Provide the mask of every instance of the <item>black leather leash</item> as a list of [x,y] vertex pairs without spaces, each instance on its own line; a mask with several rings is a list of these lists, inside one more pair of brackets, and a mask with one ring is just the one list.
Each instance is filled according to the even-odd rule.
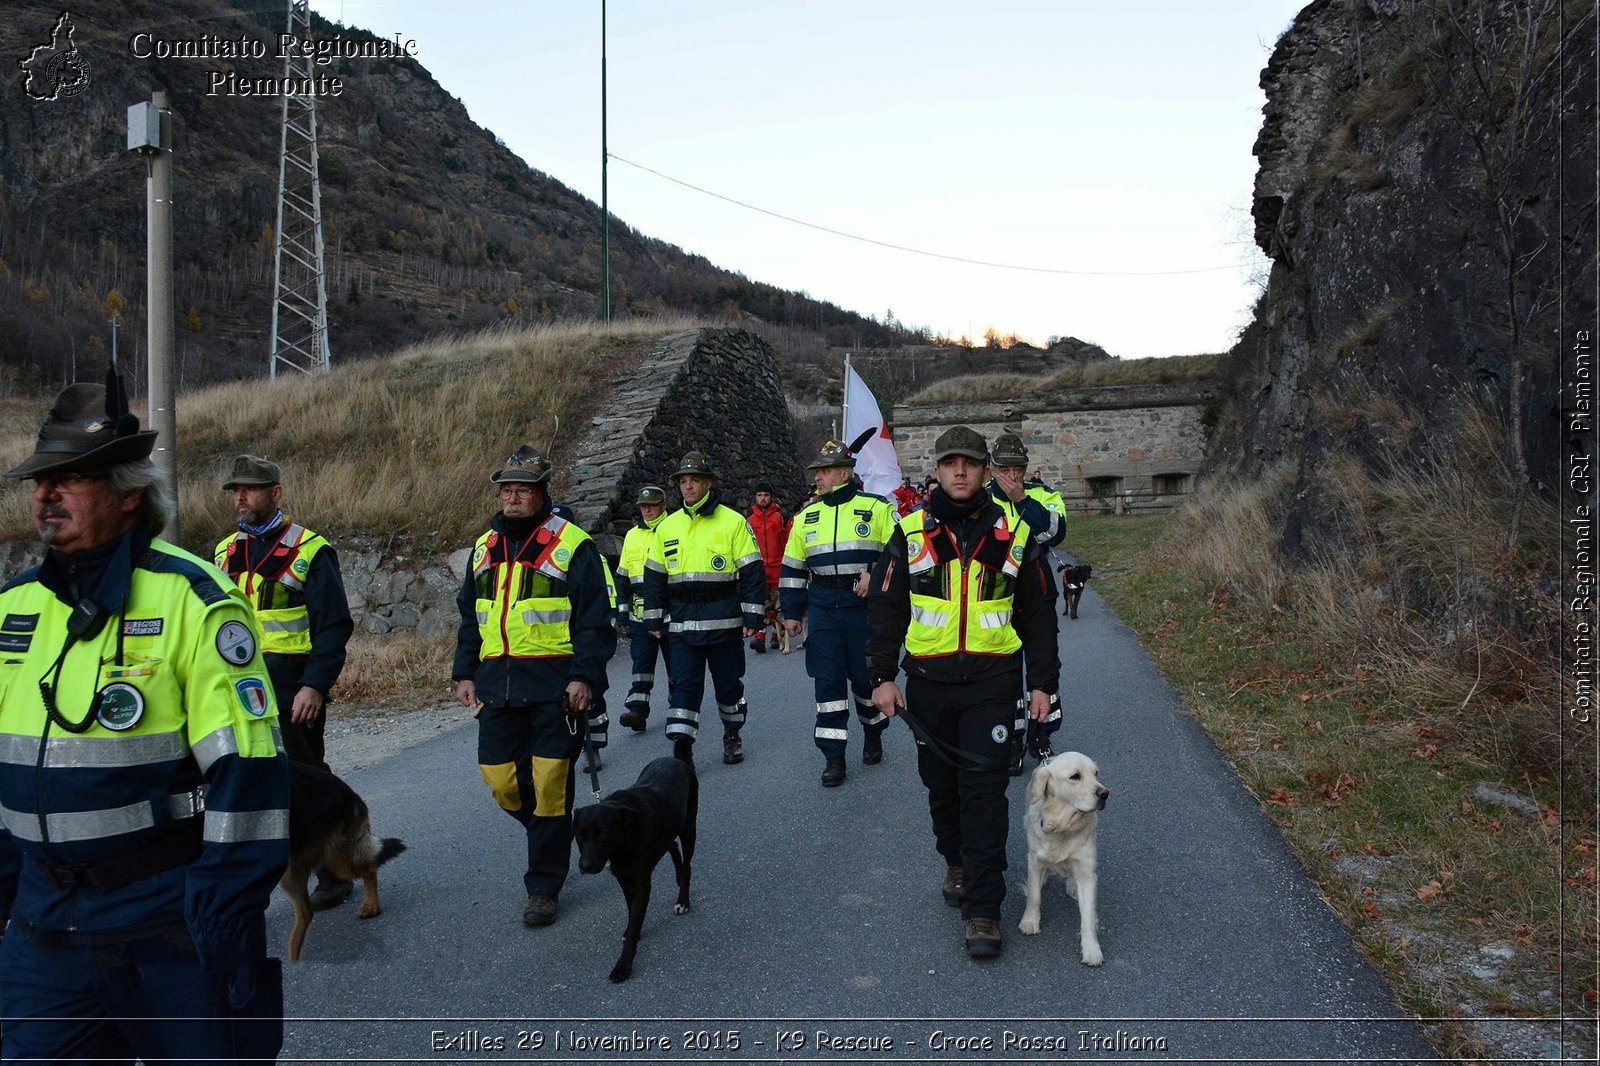
[[599,801],[602,796],[599,780],[599,758],[598,749],[589,730],[586,713],[575,710],[571,705],[568,693],[563,689],[560,696],[560,706],[566,716],[569,732],[575,736],[580,727],[583,731],[583,746],[587,756],[587,771],[589,775],[594,798]]
[[924,745],[940,760],[959,770],[965,766],[972,769],[1008,772],[1010,764],[1009,757],[992,757],[976,754],[960,747],[948,744],[933,736],[921,722],[903,704],[898,708],[896,716],[904,720],[918,742]]

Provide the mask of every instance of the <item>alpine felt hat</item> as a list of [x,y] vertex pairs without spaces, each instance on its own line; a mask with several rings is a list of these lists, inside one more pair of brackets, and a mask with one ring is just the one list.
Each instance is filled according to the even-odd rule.
[[835,440],[827,440],[820,448],[817,458],[807,465],[808,470],[837,467],[849,467],[853,468],[856,464],[856,459],[845,445]]
[[492,483],[515,482],[537,484],[541,485],[548,481],[552,472],[552,466],[541,453],[531,446],[524,444],[504,460],[501,469],[496,470],[491,476]]
[[666,502],[666,493],[661,487],[653,485],[645,485],[639,490],[636,500],[636,505],[645,505],[664,506]]
[[231,474],[221,487],[225,490],[230,490],[240,486],[261,487],[277,485],[281,483],[281,469],[277,464],[258,456],[243,454],[236,457]]
[[1028,460],[1028,453],[1019,436],[1013,433],[1006,432],[997,437],[992,448],[992,465],[1000,467],[1026,467]]
[[709,459],[702,451],[691,451],[684,456],[679,465],[679,469],[673,475],[674,479],[687,475],[696,475],[714,480],[715,475]]
[[116,465],[149,458],[157,435],[155,430],[140,431],[138,418],[129,413],[113,416],[108,410],[105,385],[79,382],[70,385],[57,396],[40,429],[33,454],[16,467],[0,475],[9,479],[31,478],[73,471],[100,470]]

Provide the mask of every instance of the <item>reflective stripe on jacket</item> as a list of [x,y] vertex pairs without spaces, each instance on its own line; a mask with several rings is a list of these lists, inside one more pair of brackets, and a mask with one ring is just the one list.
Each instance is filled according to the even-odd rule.
[[1055,547],[1064,539],[1066,528],[1066,506],[1060,493],[1049,486],[1040,482],[1025,483],[1025,498],[1035,501],[1043,508],[1042,523],[1033,529],[1033,538],[1043,550]]
[[476,619],[481,643],[478,656],[483,660],[505,657],[536,658],[572,655],[571,622],[574,608],[568,596],[568,569],[579,546],[591,540],[586,532],[575,524],[552,514],[522,545],[518,556],[510,557],[506,540],[497,530],[486,531],[476,542],[469,565],[476,591]]
[[[871,568],[895,529],[894,507],[877,495],[858,492],[848,483],[810,503],[795,516],[785,549],[780,587],[780,607],[785,618],[799,618],[814,598],[819,606],[866,606],[848,586],[841,586],[836,579],[852,577]],[[827,578],[826,588],[814,582],[813,577]]]
[[305,581],[316,556],[329,543],[321,535],[297,524],[290,524],[270,550],[262,558],[251,558],[252,539],[242,531],[218,543],[214,555],[215,564],[232,578],[254,610],[263,636],[263,651],[269,654],[306,655],[312,647],[310,619],[305,600]]
[[[276,734],[277,709],[253,615],[241,592],[209,563],[136,530],[123,536],[94,599],[115,604],[99,631],[70,645],[57,673],[54,666],[67,643],[69,607],[51,561],[20,575],[0,592],[0,919],[9,912],[43,929],[114,930],[184,916],[202,956],[237,937],[241,922],[259,917],[288,859],[288,769]],[[197,817],[202,819],[200,857],[110,892],[58,887],[38,864],[101,864],[140,852]],[[52,720],[37,682],[51,678],[53,704],[75,733]]]
[[949,531],[928,515],[920,512],[901,519],[899,525],[905,537],[911,616],[905,639],[906,653],[914,658],[963,654],[1000,656],[1017,652],[1023,646],[1012,622],[1014,590],[1030,532],[1027,525],[1004,513],[978,542],[965,560]]

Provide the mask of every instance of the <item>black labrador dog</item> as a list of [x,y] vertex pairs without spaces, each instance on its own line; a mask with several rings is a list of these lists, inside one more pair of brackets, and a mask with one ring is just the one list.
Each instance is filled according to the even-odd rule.
[[622,889],[629,914],[622,952],[608,977],[613,983],[627,980],[631,975],[638,941],[650,898],[652,873],[664,854],[672,856],[679,890],[674,913],[688,914],[691,864],[695,846],[698,797],[698,782],[692,758],[692,744],[681,738],[674,740],[674,756],[655,759],[645,766],[633,786],[574,812],[574,835],[579,851],[579,870],[586,874],[598,873],[608,865]]
[[1079,602],[1085,585],[1092,575],[1092,567],[1086,563],[1061,567],[1062,580],[1065,601],[1063,614],[1073,619],[1077,619]]

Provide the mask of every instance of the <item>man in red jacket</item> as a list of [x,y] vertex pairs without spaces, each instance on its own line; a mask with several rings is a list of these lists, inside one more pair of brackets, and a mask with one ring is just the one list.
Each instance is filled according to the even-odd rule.
[[910,475],[904,475],[902,479],[902,485],[894,490],[893,495],[898,517],[903,517],[911,512],[922,499],[922,494],[911,483]]
[[[747,517],[763,560],[765,570],[766,596],[765,611],[767,624],[775,628],[774,640],[784,655],[790,652],[789,639],[778,611],[777,593],[783,556],[789,533],[790,519],[785,516],[774,500],[770,485],[764,482],[756,485],[755,502]],[[766,651],[766,630],[764,626],[762,631],[750,641],[750,648],[760,654]]]

